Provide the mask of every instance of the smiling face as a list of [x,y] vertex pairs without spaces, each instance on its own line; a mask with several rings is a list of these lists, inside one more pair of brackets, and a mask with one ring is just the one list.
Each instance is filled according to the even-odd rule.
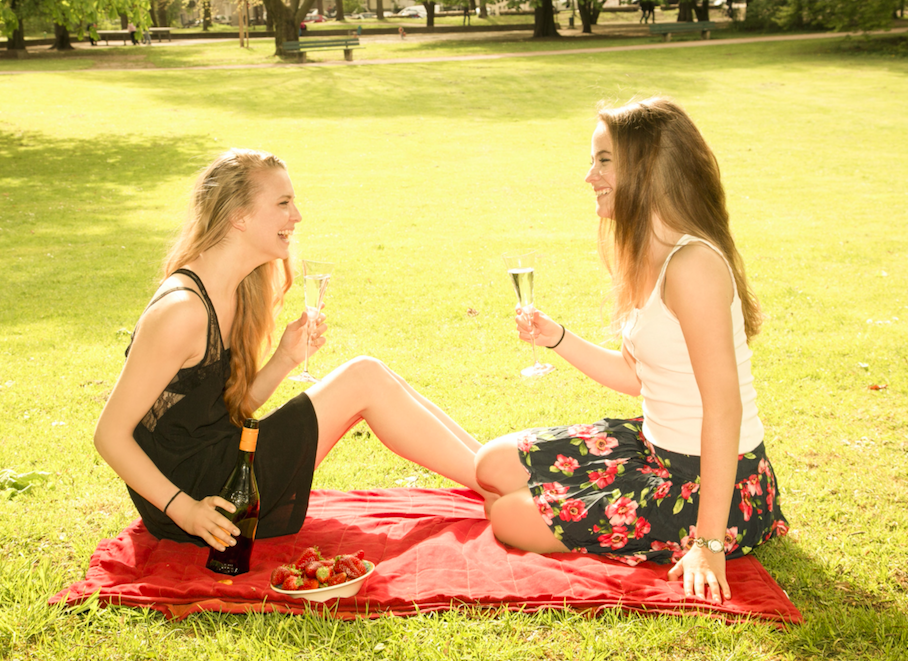
[[597,201],[597,215],[601,218],[611,218],[614,210],[615,169],[612,150],[612,143],[606,125],[600,121],[592,136],[591,149],[591,167],[585,179],[586,182],[592,185]]
[[295,225],[301,220],[301,216],[294,202],[294,191],[288,172],[282,168],[270,168],[251,175],[258,188],[252,208],[246,218],[245,225],[250,238],[256,247],[265,253],[267,259],[287,259],[289,255],[289,248]]

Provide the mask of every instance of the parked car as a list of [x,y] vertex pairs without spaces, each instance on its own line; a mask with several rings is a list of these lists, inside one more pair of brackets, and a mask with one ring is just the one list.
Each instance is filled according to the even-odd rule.
[[325,17],[321,15],[316,13],[317,14],[308,14],[304,20],[305,23],[322,23],[328,21]]
[[412,18],[427,18],[427,12],[424,6],[420,5],[415,5],[413,6],[404,8],[397,13],[397,16]]
[[364,12],[359,14],[355,14],[352,18],[359,19],[366,19],[377,18],[377,14],[373,12]]
[[227,16],[223,15],[217,15],[212,18],[214,23],[223,24],[229,24],[230,20]]

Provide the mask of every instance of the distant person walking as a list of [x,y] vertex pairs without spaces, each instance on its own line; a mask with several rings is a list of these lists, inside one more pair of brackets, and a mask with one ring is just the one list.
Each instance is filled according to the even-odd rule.
[[463,11],[463,25],[471,25],[471,14],[469,4],[465,4]]
[[136,37],[137,28],[131,21],[127,26],[127,30],[129,34],[131,41],[133,45],[138,45],[139,43]]
[[655,1],[651,0],[640,0],[639,4],[642,14],[641,18],[639,22],[648,23],[650,18],[652,18],[652,22],[655,23]]

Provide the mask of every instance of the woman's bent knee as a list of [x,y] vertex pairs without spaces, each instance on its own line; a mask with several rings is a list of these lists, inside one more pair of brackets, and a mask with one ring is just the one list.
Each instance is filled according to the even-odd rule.
[[506,436],[491,441],[486,444],[477,452],[475,461],[477,482],[484,488],[495,493],[504,494],[520,489],[526,486],[528,475],[526,470],[520,462],[516,442],[512,437]]

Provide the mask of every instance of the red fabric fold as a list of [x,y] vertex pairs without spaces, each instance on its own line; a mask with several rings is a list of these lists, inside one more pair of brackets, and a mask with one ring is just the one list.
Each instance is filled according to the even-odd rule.
[[[684,598],[681,583],[667,581],[668,567],[646,562],[635,567],[585,554],[533,554],[506,548],[494,539],[478,495],[467,489],[401,489],[341,492],[325,490],[312,491],[306,524],[298,535],[256,541],[248,574],[229,578],[206,570],[207,549],[154,538],[137,520],[114,540],[102,540],[94,553],[85,579],[56,594],[49,602],[76,605],[97,594],[103,604],[149,607],[177,620],[204,610],[234,613],[275,611],[295,614],[322,609],[338,618],[377,617],[384,614],[405,615],[448,609],[461,604],[484,607],[503,607],[531,612],[544,608],[571,608],[593,612],[614,606],[630,611],[670,614],[701,613],[731,621],[743,618],[762,619],[779,625],[802,622],[801,614],[756,559],[752,555],[727,562],[727,573],[735,597],[719,606]],[[314,605],[269,589],[269,575],[276,566],[295,560],[305,547],[317,544],[325,556],[362,550],[377,567],[357,596]]]

